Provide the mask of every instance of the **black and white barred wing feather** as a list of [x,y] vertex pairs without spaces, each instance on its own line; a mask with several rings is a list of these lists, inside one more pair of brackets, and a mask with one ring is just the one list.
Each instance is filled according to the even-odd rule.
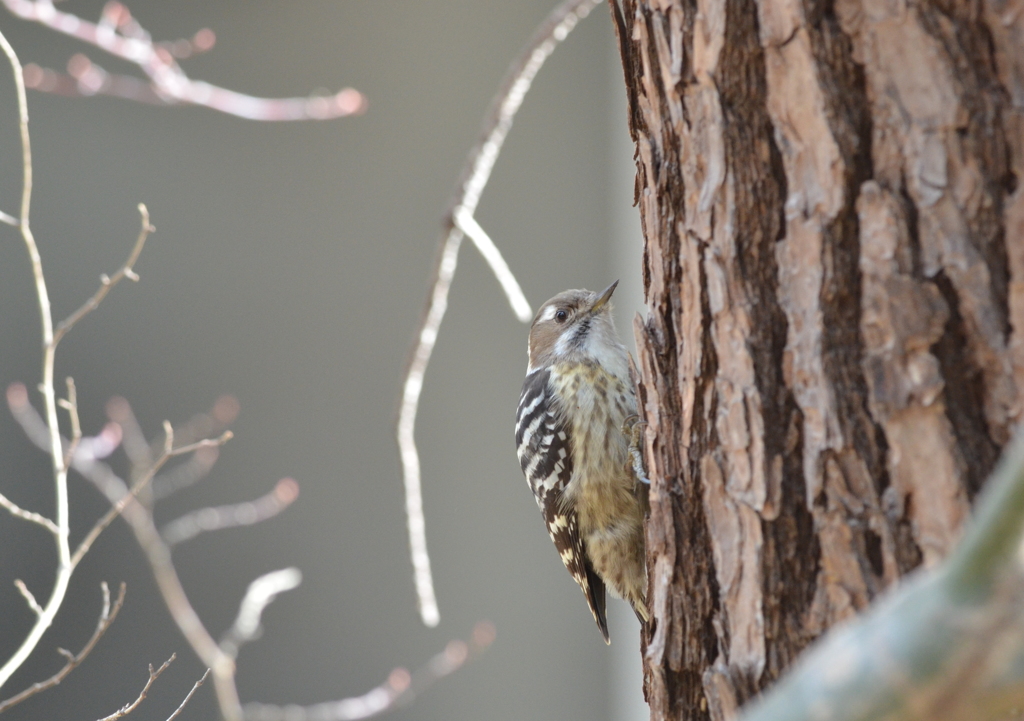
[[589,563],[579,531],[577,514],[571,503],[567,503],[563,495],[572,475],[572,456],[568,429],[551,401],[549,385],[550,374],[547,369],[539,369],[526,377],[517,411],[515,440],[522,469],[540,507],[549,534],[564,564],[585,595],[589,606],[606,642],[610,642],[605,609],[605,585]]

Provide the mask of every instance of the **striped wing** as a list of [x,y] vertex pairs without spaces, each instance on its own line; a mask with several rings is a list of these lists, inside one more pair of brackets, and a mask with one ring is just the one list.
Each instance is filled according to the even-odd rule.
[[605,585],[590,566],[579,530],[577,514],[571,504],[565,502],[563,494],[572,476],[572,460],[569,433],[552,402],[549,384],[550,374],[547,369],[540,369],[528,375],[524,384],[517,412],[515,439],[520,464],[540,508],[548,531],[564,564],[585,595],[591,611],[607,644],[609,640],[605,610]]

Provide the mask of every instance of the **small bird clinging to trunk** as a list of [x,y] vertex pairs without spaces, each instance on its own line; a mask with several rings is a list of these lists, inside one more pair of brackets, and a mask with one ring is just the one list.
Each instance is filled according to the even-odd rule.
[[532,322],[528,348],[529,364],[517,411],[515,437],[520,464],[540,508],[550,536],[570,574],[580,586],[606,642],[610,643],[605,610],[605,589],[629,602],[642,623],[647,621],[643,507],[637,493],[637,478],[631,458],[629,422],[636,419],[636,398],[630,378],[627,352],[620,342],[612,320],[610,300],[618,281],[600,293],[583,290],[566,290],[543,304]]

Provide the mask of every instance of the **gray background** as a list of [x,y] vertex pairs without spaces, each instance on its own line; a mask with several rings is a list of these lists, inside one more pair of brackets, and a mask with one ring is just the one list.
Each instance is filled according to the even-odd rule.
[[[253,123],[200,108],[156,108],[108,98],[74,99],[29,94],[36,177],[33,222],[58,319],[72,311],[122,262],[137,232],[136,203],[147,202],[156,228],[137,267],[142,283],[122,285],[61,344],[56,375],[76,377],[85,432],[98,431],[108,397],[125,395],[151,435],[165,418],[182,422],[228,392],[242,404],[235,435],[209,478],[157,507],[160,523],[200,506],[254,499],[287,475],[302,486],[297,504],[266,524],[203,536],[176,549],[176,564],[198,612],[216,636],[231,623],[249,580],[290,564],[302,568],[305,582],[266,611],[263,637],[240,653],[238,684],[243,701],[312,703],[363,693],[398,666],[415,667],[484,618],[497,626],[497,641],[485,655],[390,716],[395,719],[600,719],[624,716],[631,699],[614,696],[614,680],[637,671],[636,622],[616,609],[609,651],[551,546],[514,457],[511,422],[525,365],[526,328],[515,320],[488,269],[469,243],[463,246],[448,313],[424,388],[417,435],[422,455],[427,530],[442,618],[438,629],[424,629],[416,615],[393,423],[403,368],[425,295],[443,208],[504,69],[555,2],[233,0],[160,2],[139,0],[129,7],[158,40],[187,36],[206,25],[218,33],[214,51],[183,63],[190,76],[261,96],[286,96],[352,85],[370,96],[370,110],[362,117],[318,123]],[[534,307],[565,287],[601,288],[625,271],[619,316],[632,316],[639,254],[621,81],[607,9],[601,4],[549,61],[521,112],[476,217],[499,244]],[[87,662],[61,685],[7,713],[9,719],[92,719],[134,699],[146,678],[146,664],[180,655],[133,718],[165,719],[203,669],[167,616],[134,539],[118,520],[77,569],[64,609],[32,658],[0,693],[3,698],[60,668],[57,645],[77,650],[95,627],[99,581],[128,581],[127,606]],[[0,225],[0,386],[39,381],[38,319],[25,250],[15,229]],[[33,619],[11,583],[20,577],[44,600],[52,586],[53,543],[40,529],[0,514],[0,656],[7,659]],[[25,507],[52,513],[53,496],[44,455],[32,448],[5,410],[0,413],[0,491]],[[72,53],[83,51],[110,71],[131,72],[129,67],[0,11],[0,26],[23,60],[61,68]],[[20,181],[13,87],[6,65],[0,75],[0,209],[15,214]],[[74,542],[106,507],[87,481],[71,477]],[[212,689],[206,687],[181,718],[213,718]],[[103,3],[72,0],[59,8],[95,20]],[[631,243],[615,251],[616,235],[633,232]],[[613,672],[614,651],[627,654]]]

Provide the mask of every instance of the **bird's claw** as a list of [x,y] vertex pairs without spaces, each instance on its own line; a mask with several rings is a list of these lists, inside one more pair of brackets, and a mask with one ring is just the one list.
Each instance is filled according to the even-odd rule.
[[634,414],[627,417],[622,424],[622,430],[630,439],[628,450],[632,461],[632,469],[637,481],[646,485],[650,485],[650,481],[646,474],[643,461],[643,456],[640,445],[640,437],[643,426],[647,425],[646,421],[641,420],[638,414]]

